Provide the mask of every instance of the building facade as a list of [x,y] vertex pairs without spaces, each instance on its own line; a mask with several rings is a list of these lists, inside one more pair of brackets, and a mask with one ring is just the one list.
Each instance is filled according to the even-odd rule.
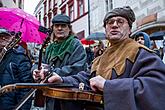
[[72,25],[73,29],[80,39],[84,37],[87,37],[90,33],[97,32],[104,32],[103,24],[103,20],[104,16],[106,13],[107,12],[113,8],[113,4],[112,0],[106,0],[102,1],[98,0],[41,0],[38,4],[36,8],[34,13],[41,23],[42,24],[46,27],[49,28],[51,27],[51,20],[53,16],[59,13],[62,13],[67,15],[70,16],[72,23]]
[[90,10],[89,8],[90,22],[90,33],[99,32],[104,32],[103,21],[105,14],[109,11],[113,9],[113,1],[111,0],[89,0],[90,2],[90,6],[89,4]]
[[136,16],[136,20],[134,24],[133,25],[132,32],[132,36],[134,36],[137,32],[141,31],[148,32],[146,33],[151,34],[155,32],[161,31],[165,31],[165,18],[164,20],[165,14],[165,1],[163,0],[114,0],[114,7],[117,7],[127,5],[131,6],[131,7],[134,11]]
[[71,17],[71,22],[73,30],[77,35],[79,39],[81,39],[89,35],[89,23],[88,8],[89,10],[88,3],[89,3],[88,0],[41,0],[38,4],[36,8],[34,13],[37,18],[38,18],[42,25],[43,25],[48,28],[51,28],[52,23],[51,22],[52,18],[57,14],[65,14]]
[[136,24],[134,24],[134,27],[132,35],[133,35],[138,32],[140,31],[144,31],[148,33],[149,34],[151,34],[155,32],[161,31],[165,31],[165,18],[164,20],[165,14],[164,15],[165,11],[165,1],[163,0],[134,0],[134,1],[132,0],[132,3],[130,0],[130,7],[131,5],[134,11],[135,11],[136,17],[137,21],[136,19]]
[[59,13],[64,13],[70,16],[72,21],[73,29],[80,39],[83,37],[87,37],[90,33],[97,32],[104,32],[103,23],[103,19],[106,13],[112,9],[117,7],[121,7],[127,5],[129,5],[134,11],[136,16],[136,20],[134,24],[133,25],[132,32],[132,36],[134,36],[137,32],[141,31],[145,31],[149,34],[153,34],[151,33],[159,31],[164,31],[165,29],[165,18],[164,20],[165,14],[165,1],[163,0],[40,0],[42,1],[36,9],[36,15],[44,26],[49,27],[51,26],[51,20],[53,16]]
[[2,7],[13,8],[19,8],[24,9],[24,0],[0,0],[0,5],[1,3]]

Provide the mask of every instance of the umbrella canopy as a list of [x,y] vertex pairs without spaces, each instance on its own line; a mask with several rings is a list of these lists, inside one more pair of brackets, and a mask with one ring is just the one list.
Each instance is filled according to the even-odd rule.
[[85,39],[90,40],[105,40],[106,38],[106,37],[105,33],[100,32],[96,32],[91,34]]
[[86,45],[90,45],[95,43],[95,41],[93,40],[87,40],[84,38],[82,38],[81,41],[82,44]]
[[155,32],[150,35],[150,39],[153,40],[163,40],[163,36],[165,36],[165,31],[157,31],[159,32]]
[[44,40],[47,35],[46,34],[39,31],[38,31],[40,24],[40,22],[33,16],[29,14],[18,8],[0,8],[0,27],[8,29],[10,31],[19,32],[23,33],[21,35],[21,40],[25,42],[33,42],[41,44],[43,40]]

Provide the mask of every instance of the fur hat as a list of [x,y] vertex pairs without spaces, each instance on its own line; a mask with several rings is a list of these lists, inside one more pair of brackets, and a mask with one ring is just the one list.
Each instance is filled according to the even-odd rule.
[[130,27],[131,28],[132,28],[132,24],[135,20],[135,15],[132,9],[128,6],[126,6],[122,7],[116,8],[112,10],[106,14],[103,21],[104,23],[104,28],[108,19],[116,16],[120,16],[126,18]]

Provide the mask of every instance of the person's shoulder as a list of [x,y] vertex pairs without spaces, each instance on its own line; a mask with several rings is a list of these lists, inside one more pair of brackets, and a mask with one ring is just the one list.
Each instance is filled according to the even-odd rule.
[[154,51],[147,47],[143,45],[138,43],[132,39],[130,39],[128,43],[127,48],[129,50],[134,50],[139,49],[137,50],[142,49],[143,49],[149,52],[154,53]]
[[73,35],[74,39],[73,41],[77,42],[81,42],[80,41],[77,36],[74,36]]
[[[157,63],[156,62],[158,63],[160,63],[164,64],[160,57],[154,52],[150,51],[146,50],[148,49],[141,48],[137,57],[137,61],[143,61],[147,63],[151,62],[149,63],[153,62]],[[158,65],[159,64],[157,64],[157,65]]]
[[21,57],[26,56],[28,56],[26,54],[26,50],[22,47],[21,46],[13,49],[13,54],[14,54],[19,57],[19,56],[23,56]]
[[148,59],[160,59],[157,61],[161,61],[160,57],[158,56],[156,52],[150,49],[146,48],[140,48],[139,51],[139,55],[138,53],[139,58],[145,59],[143,58]]
[[139,48],[140,49],[147,51],[150,53],[155,53],[155,51],[150,49],[150,48],[147,47],[143,45],[140,45]]
[[16,49],[12,49],[8,52],[8,56],[9,54],[12,59],[12,61],[16,63],[17,64],[18,64],[23,61],[26,60],[30,61],[28,57],[22,52],[21,52]]
[[82,45],[81,41],[79,40],[77,36],[74,36],[74,41],[73,39],[72,45]]

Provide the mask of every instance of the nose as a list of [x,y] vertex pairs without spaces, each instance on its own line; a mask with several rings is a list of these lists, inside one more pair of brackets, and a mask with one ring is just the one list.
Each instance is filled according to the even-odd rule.
[[118,27],[117,21],[114,21],[111,26],[112,30],[113,29],[119,28]]
[[113,24],[111,25],[118,26],[118,24],[116,20],[115,20]]
[[59,24],[58,29],[62,29],[62,26],[60,25]]

